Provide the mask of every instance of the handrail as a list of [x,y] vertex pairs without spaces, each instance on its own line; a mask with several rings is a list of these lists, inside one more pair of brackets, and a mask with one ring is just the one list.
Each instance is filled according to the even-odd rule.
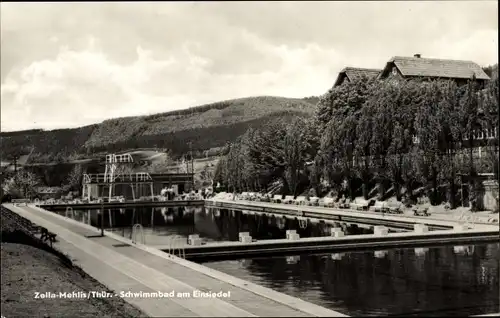
[[84,175],[83,173],[83,180],[84,182],[82,183],[86,184],[91,183],[91,177],[90,175],[85,173]]
[[462,213],[459,218],[460,221],[463,221],[463,224],[471,228],[475,228],[475,223],[478,222],[479,219],[472,215],[465,215],[465,213]]
[[141,242],[142,244],[146,244],[145,236],[143,226],[140,224],[134,224],[134,225],[132,228],[132,242],[135,244],[137,244],[137,239],[136,241],[137,235],[137,231],[141,230],[140,231],[141,237],[142,238]]
[[176,243],[180,241],[180,240],[184,240],[184,237],[183,237],[179,235],[175,235],[171,237],[171,238],[168,250],[168,254],[175,256],[176,256],[175,253],[177,249],[178,251],[178,257],[186,259],[185,258],[185,250],[183,245],[177,245]]
[[105,159],[106,163],[132,163],[134,162],[133,157],[128,153],[124,153],[126,154],[110,154],[106,155]]
[[113,175],[112,179],[111,176],[104,173],[105,174],[100,173],[96,174],[84,174],[83,180],[83,184],[101,183],[124,182],[153,182],[153,179],[149,173],[145,172],[141,172],[133,174],[121,174]]
[[172,255],[176,255],[175,254],[173,251],[173,243],[175,239],[178,236],[176,235],[170,238],[168,250],[168,254]]
[[68,218],[68,212],[71,212],[71,218],[74,218],[74,212],[72,207],[67,207],[65,213],[65,217]]
[[308,228],[307,227],[307,219],[298,219],[299,223],[299,227],[302,229]]
[[178,244],[181,239],[183,239],[183,237],[176,235],[173,240],[174,248],[174,257],[175,255],[175,250],[178,250],[178,257],[185,258],[184,255],[184,249],[180,247],[182,246],[179,244]]

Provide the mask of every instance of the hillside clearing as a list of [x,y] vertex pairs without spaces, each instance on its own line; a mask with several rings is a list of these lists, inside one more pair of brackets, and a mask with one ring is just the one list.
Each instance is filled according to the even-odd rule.
[[[202,157],[204,151],[225,146],[229,142],[233,142],[251,127],[258,129],[276,120],[282,121],[294,116],[307,117],[314,113],[316,98],[299,99],[267,96],[236,99],[175,111],[146,116],[140,116],[110,119],[101,123],[78,128],[46,131],[34,130],[0,133],[2,144],[2,157],[10,161],[15,156],[26,156],[27,163],[42,163],[65,162],[88,158],[101,153],[116,153],[129,149],[147,148],[152,149],[168,149],[172,155],[181,156],[192,149],[197,157]],[[153,154],[143,153],[139,155],[152,158]]]

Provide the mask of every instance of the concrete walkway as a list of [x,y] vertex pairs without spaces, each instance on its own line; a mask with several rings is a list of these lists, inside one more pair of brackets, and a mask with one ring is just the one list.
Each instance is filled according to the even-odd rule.
[[[141,292],[168,292],[183,293],[184,297],[160,298],[134,297],[125,299],[140,309],[148,316],[163,317],[167,316],[240,317],[265,316],[292,316],[297,317],[318,316],[341,317],[345,315],[324,308],[233,277],[185,260],[174,257],[153,248],[131,243],[131,241],[106,231],[106,237],[95,237],[100,231],[92,227],[33,206],[16,206],[5,204],[6,208],[58,235],[58,242],[53,246],[67,255],[86,272],[114,291],[113,296],[120,297],[120,291]],[[230,298],[202,298],[186,297],[196,291],[209,292],[230,292]]]

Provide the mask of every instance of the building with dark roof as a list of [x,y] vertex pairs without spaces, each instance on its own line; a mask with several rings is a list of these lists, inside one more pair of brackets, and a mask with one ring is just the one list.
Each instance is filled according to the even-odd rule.
[[335,87],[342,85],[344,82],[348,82],[356,80],[363,77],[371,78],[375,78],[380,74],[381,70],[379,69],[353,68],[355,67],[347,67],[343,69],[342,69],[338,75],[338,76],[334,84],[334,88]]
[[379,75],[379,79],[415,79],[419,78],[428,79],[438,79],[453,80],[460,84],[464,84],[474,76],[479,84],[484,85],[490,78],[478,64],[472,61],[450,60],[440,59],[422,58],[420,54],[415,54],[414,57],[401,57],[397,56],[390,59]]

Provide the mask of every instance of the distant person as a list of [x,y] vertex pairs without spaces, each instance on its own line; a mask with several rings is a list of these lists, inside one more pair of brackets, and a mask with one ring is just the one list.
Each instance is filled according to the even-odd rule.
[[169,200],[173,200],[174,198],[175,193],[174,192],[172,188],[168,188],[167,191],[167,199]]
[[196,192],[194,196],[194,199],[197,200],[201,200],[203,198],[201,190],[196,190]]
[[165,197],[167,193],[167,188],[166,187],[162,189],[160,193],[161,196]]

